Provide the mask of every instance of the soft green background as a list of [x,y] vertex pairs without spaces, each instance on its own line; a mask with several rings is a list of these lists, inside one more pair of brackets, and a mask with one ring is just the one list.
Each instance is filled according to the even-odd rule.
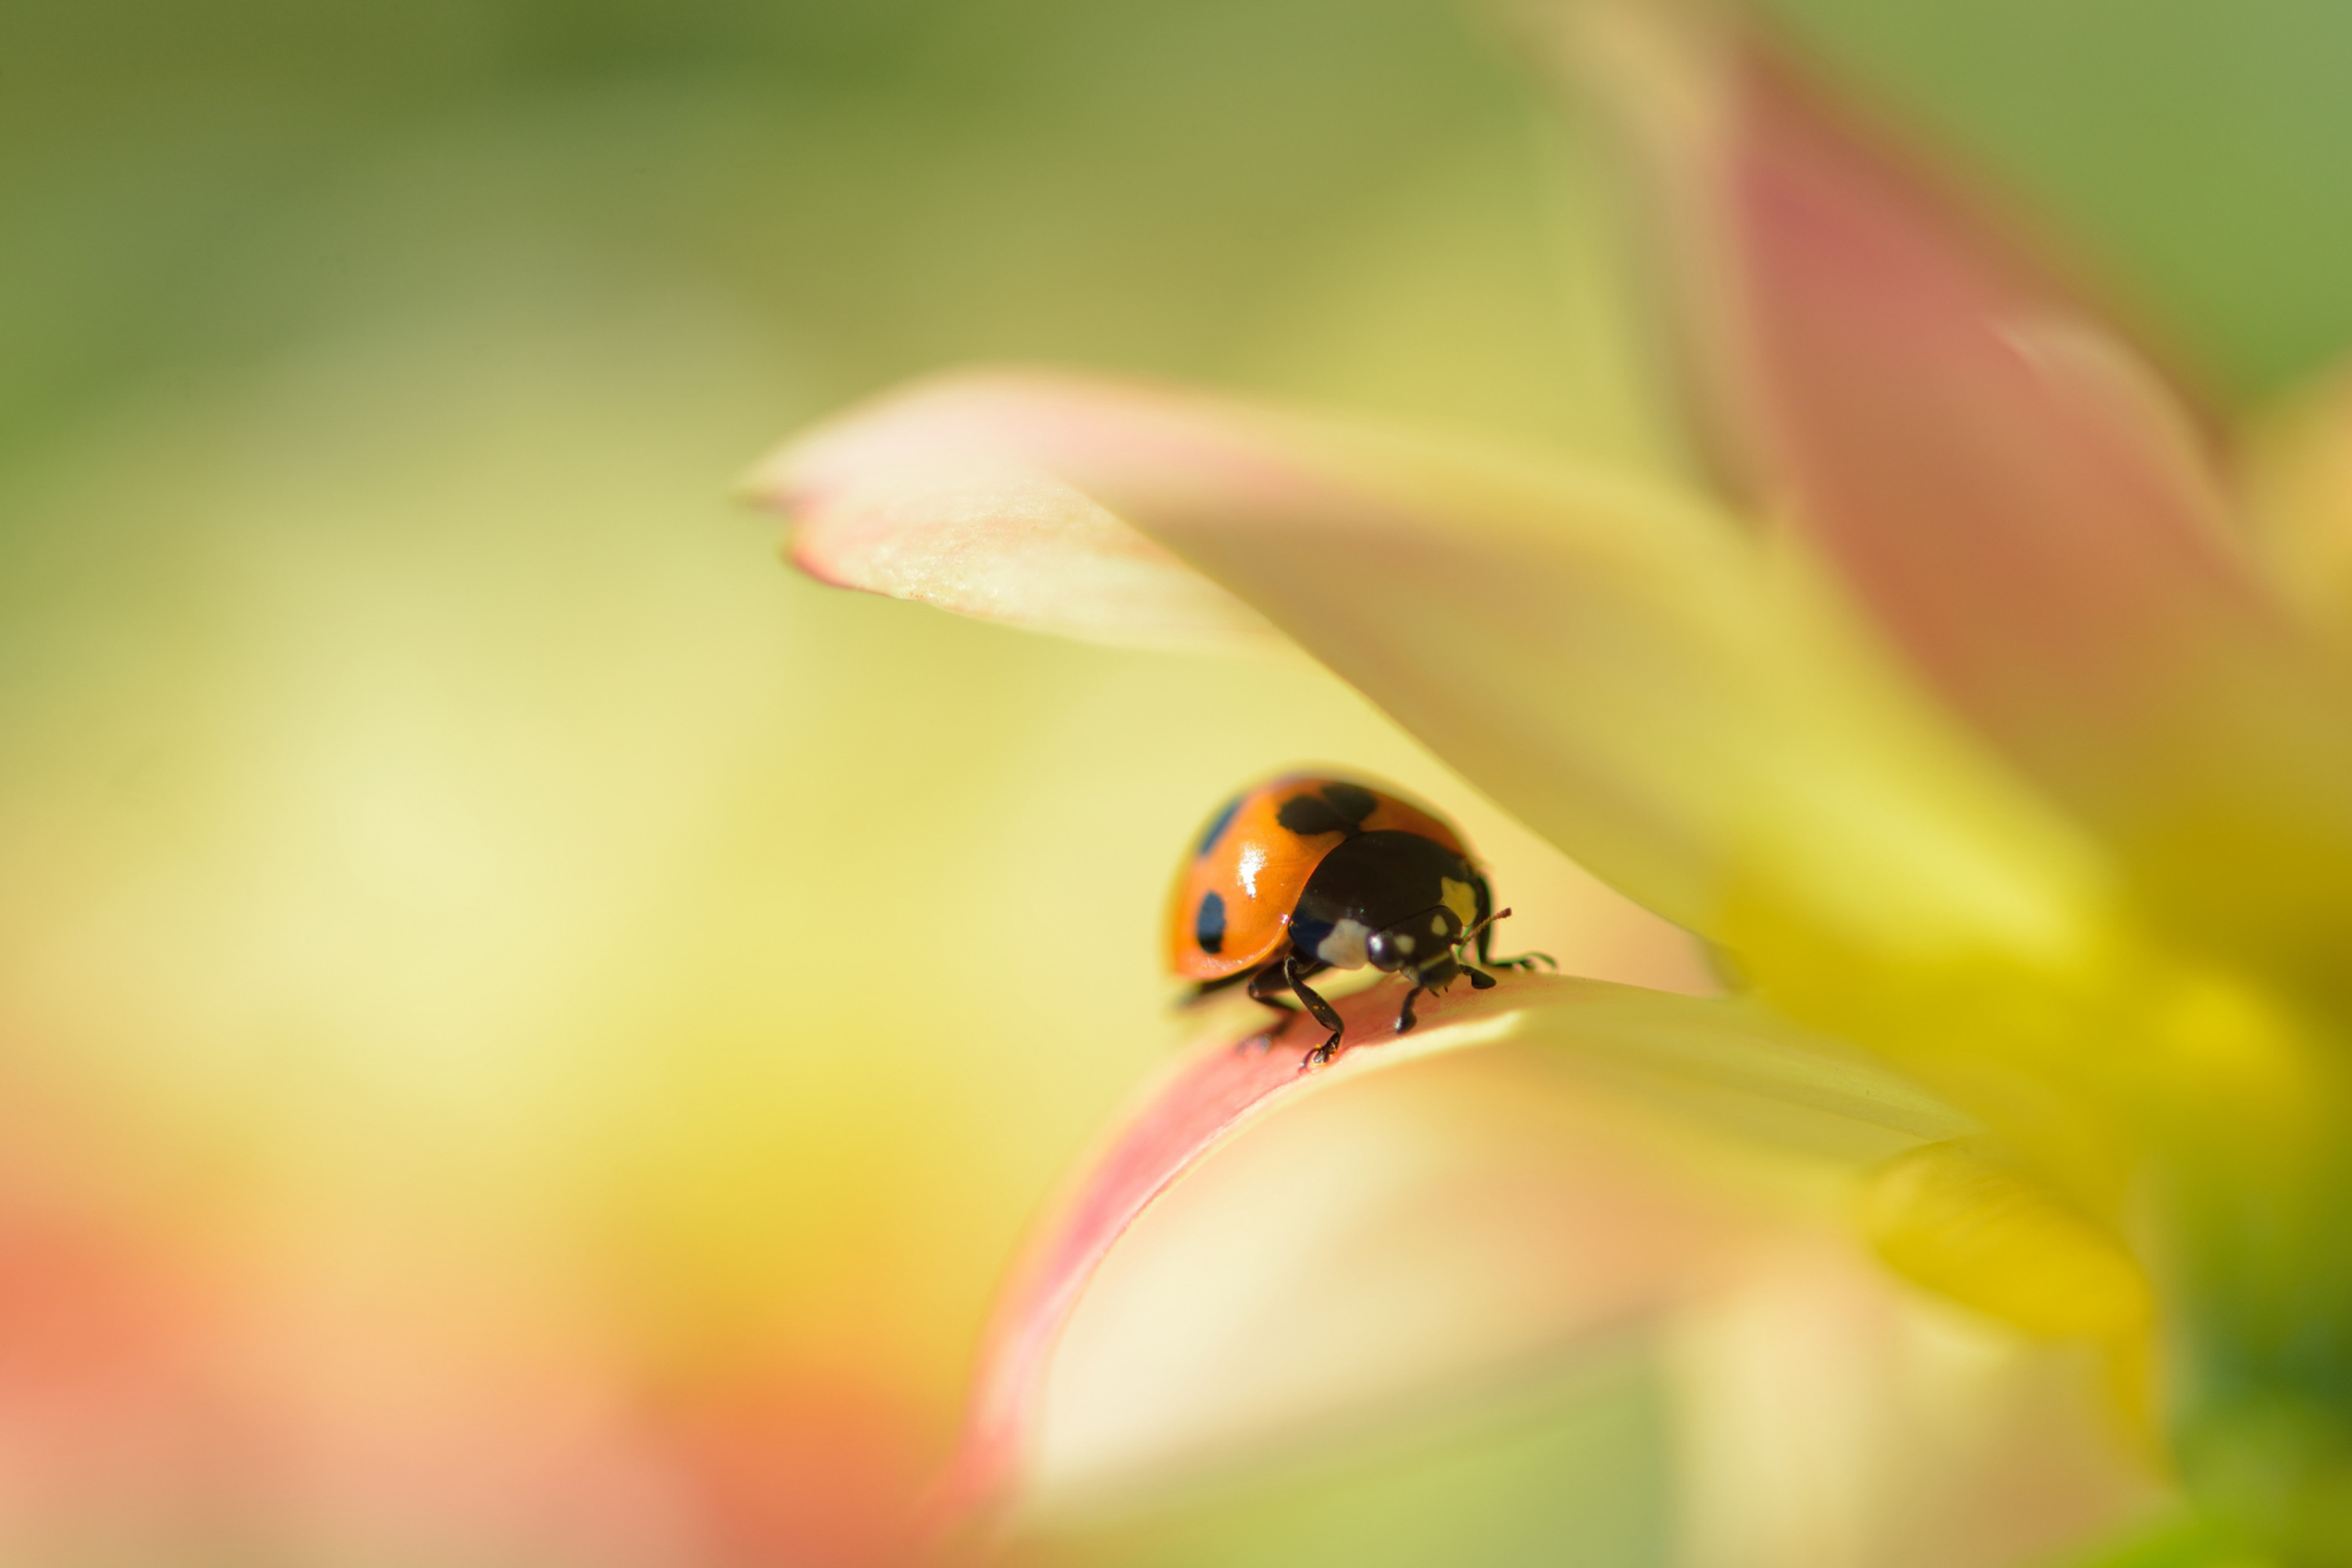
[[1887,102],[1948,133],[1994,176],[2007,180],[2085,247],[2120,289],[2235,396],[2257,396],[2326,365],[2352,339],[2352,96],[2343,89],[2352,60],[2352,7],[2333,0],[1769,0],[1769,7]]

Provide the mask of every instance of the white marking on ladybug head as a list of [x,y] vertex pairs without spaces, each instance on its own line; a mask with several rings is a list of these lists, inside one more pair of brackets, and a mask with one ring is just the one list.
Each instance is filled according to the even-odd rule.
[[1370,928],[1354,919],[1341,919],[1316,947],[1315,956],[1332,968],[1349,969],[1361,967],[1367,963],[1366,943],[1371,932]]
[[1448,878],[1441,880],[1441,902],[1455,918],[1459,929],[1467,929],[1476,918],[1476,899],[1475,890],[1470,883]]
[[1392,938],[1393,945],[1398,952],[1409,956],[1415,951],[1416,940],[1412,934],[1399,932]]

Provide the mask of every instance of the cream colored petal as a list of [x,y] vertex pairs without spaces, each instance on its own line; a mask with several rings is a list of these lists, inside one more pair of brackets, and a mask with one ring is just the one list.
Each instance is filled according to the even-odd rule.
[[1614,1115],[1610,1099],[1564,1083],[1520,1047],[1448,1055],[1333,1088],[1218,1150],[1155,1204],[1107,1258],[1069,1321],[1039,1396],[1029,1488],[1032,1509],[1060,1513],[1108,1507],[1123,1494],[1164,1491],[1189,1477],[1238,1470],[1270,1454],[1346,1442],[1349,1427],[1427,1404],[1477,1396],[1511,1373],[1609,1348],[1706,1283],[1753,1223]]
[[2096,1346],[2034,1342],[1905,1289],[1840,1237],[1788,1235],[1769,1251],[1750,1256],[1745,1276],[1676,1319],[1670,1338],[1678,1389],[1679,1474],[1685,1504],[1680,1560],[1687,1568],[2000,1568],[2068,1559],[2160,1512],[2168,1500],[2145,1457],[2147,1443],[2116,1409]]
[[[1047,1225],[1003,1299],[974,1394],[966,1445],[946,1494],[959,1516],[987,1508],[1017,1487],[1097,1490],[1416,1395],[1447,1390],[1638,1322],[1711,1279],[1720,1247],[1777,1200],[1817,1208],[1834,1198],[1823,1178],[1966,1129],[1966,1121],[1895,1077],[1754,1006],[1570,980],[1519,977],[1485,994],[1456,986],[1410,1036],[1390,1034],[1397,993],[1382,986],[1343,1001],[1349,1043],[1328,1070],[1302,1074],[1296,1048],[1255,1057],[1231,1048],[1250,1022],[1225,1018],[1114,1135]],[[1472,1047],[1496,1065],[1436,1075],[1395,1070]],[[1390,1096],[1349,1089],[1374,1073],[1412,1081]],[[1223,1173],[1195,1194],[1171,1198],[1206,1161]],[[1316,1304],[1338,1290],[1348,1305],[1318,1322]],[[1304,1108],[1349,1094],[1329,1116]]]
[[[1139,384],[1034,374],[971,376],[919,386],[793,443],[760,469],[751,489],[794,519],[794,553],[847,582],[1065,628],[1117,624],[1124,610],[1094,599],[1105,561],[1182,559],[1357,686],[1501,805],[1615,885],[1676,921],[1721,937],[1780,922],[1850,949],[1946,956],[1957,952],[2054,954],[2081,941],[2095,869],[2065,833],[1895,683],[1873,673],[1875,653],[1802,572],[1696,499],[1645,480],[1415,432],[1295,414]],[[1118,522],[1150,537],[1152,546],[1119,542]]]
[[951,384],[887,404],[883,418],[855,413],[808,433],[762,466],[748,481],[752,495],[795,518],[788,547],[793,563],[822,581],[1032,628],[1118,644],[1200,649],[1266,646],[1279,639],[1265,619],[1124,522],[1037,458],[1084,432],[1066,428],[1068,415],[1040,399],[982,399]]

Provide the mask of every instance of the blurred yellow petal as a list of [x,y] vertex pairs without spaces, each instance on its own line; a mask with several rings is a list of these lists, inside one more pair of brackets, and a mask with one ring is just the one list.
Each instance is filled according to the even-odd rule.
[[2318,625],[2340,641],[2352,641],[2352,371],[2340,373],[2255,419],[2240,449],[2239,474],[2247,498],[2252,537],[2272,571],[2272,581]]
[[1129,384],[1028,373],[928,383],[791,444],[760,469],[751,489],[794,520],[793,552],[846,582],[1010,617],[1013,595],[932,590],[978,558],[1024,577],[1020,606],[1055,630],[1118,621],[1119,602],[1088,606],[1107,557],[1165,560],[1147,546],[1112,546],[1118,520],[1150,536],[1352,682],[1513,814],[1653,909],[1695,929],[1730,939],[1777,921],[1832,934],[1835,946],[1936,954],[2026,952],[2045,962],[2083,942],[2097,873],[2071,836],[1895,683],[1874,673],[1869,647],[1802,572],[1696,498],[1629,476],[1432,435]]
[[2145,1331],[2153,1308],[2147,1279],[2120,1240],[2011,1163],[1958,1143],[1938,1143],[1900,1155],[1874,1175],[1864,1202],[1864,1227],[1885,1262],[1917,1282],[2032,1334],[2121,1339]]

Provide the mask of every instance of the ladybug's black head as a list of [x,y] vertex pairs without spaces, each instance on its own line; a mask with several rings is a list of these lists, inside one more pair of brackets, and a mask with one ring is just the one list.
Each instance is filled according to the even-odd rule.
[[1463,923],[1453,910],[1442,905],[1422,911],[1370,934],[1365,942],[1365,961],[1380,971],[1408,974],[1417,985],[1442,986],[1459,972],[1454,951],[1463,938]]

